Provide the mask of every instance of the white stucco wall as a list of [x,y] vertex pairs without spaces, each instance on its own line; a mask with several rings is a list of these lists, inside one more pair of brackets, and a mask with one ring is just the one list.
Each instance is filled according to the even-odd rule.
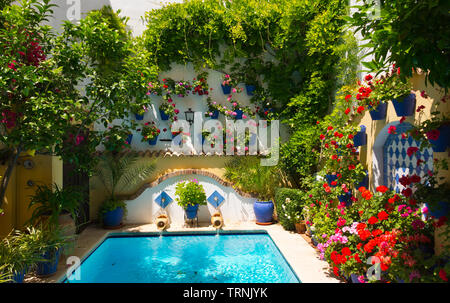
[[[163,190],[174,200],[165,209],[170,219],[171,224],[178,226],[184,224],[184,209],[176,203],[175,188],[177,183],[187,180],[197,179],[204,188],[207,199],[216,189],[225,199],[219,207],[221,213],[224,219],[224,224],[230,223],[254,221],[255,217],[253,209],[253,203],[257,200],[254,198],[249,198],[241,196],[232,188],[223,186],[211,178],[200,175],[187,175],[170,178],[162,182],[155,187],[146,189],[137,199],[126,201],[128,213],[124,223],[153,223],[157,215],[161,214],[162,208],[154,201]],[[209,203],[205,206],[200,206],[198,216],[200,222],[210,222],[211,215],[215,212],[215,208]]]

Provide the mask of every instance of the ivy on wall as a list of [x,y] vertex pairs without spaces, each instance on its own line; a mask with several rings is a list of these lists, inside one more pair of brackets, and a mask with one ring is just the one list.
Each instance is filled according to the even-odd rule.
[[[339,84],[338,77],[345,78],[342,70],[348,68],[340,66],[346,36],[343,33],[344,21],[341,16],[345,15],[347,10],[347,1],[337,0],[326,1],[312,0],[282,0],[270,1],[246,0],[228,1],[206,0],[193,0],[178,4],[169,4],[161,9],[152,10],[144,15],[148,26],[142,37],[142,42],[149,54],[149,60],[161,70],[169,70],[172,63],[183,64],[192,63],[197,71],[215,70],[230,75],[243,83],[257,85],[251,102],[262,111],[271,110],[271,118],[282,120],[294,134],[292,138],[282,150],[282,163],[296,163],[301,168],[289,170],[295,175],[309,174],[316,161],[314,157],[305,162],[299,160],[305,158],[305,154],[311,154],[312,147],[315,143],[304,136],[311,137],[316,120],[326,115],[333,102],[333,95]],[[354,74],[353,70],[346,74]]]

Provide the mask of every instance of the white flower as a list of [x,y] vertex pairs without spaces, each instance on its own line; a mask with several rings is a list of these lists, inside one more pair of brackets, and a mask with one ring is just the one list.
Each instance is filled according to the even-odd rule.
[[287,203],[291,202],[290,198],[286,198],[285,202]]

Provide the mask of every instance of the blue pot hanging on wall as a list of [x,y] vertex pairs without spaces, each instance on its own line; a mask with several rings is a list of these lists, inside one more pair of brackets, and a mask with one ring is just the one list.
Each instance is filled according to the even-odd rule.
[[411,93],[411,94],[391,100],[394,106],[395,111],[398,117],[409,116],[415,115],[414,114],[415,110],[416,98],[415,94]]
[[163,110],[159,109],[161,110],[159,110],[160,114],[162,120],[167,120],[171,117],[170,116],[166,114]]
[[363,125],[360,126],[361,130],[355,134],[353,139],[355,147],[362,146],[367,144],[367,140],[366,127]]
[[365,174],[365,175],[361,182],[357,183],[354,184],[356,184],[356,188],[357,190],[361,187],[363,187],[368,188],[369,184],[369,179],[368,172],[366,169]]
[[387,103],[381,102],[380,102],[378,106],[374,109],[369,109],[369,113],[373,121],[374,120],[383,120],[386,118],[387,108],[388,107]]
[[143,120],[144,116],[144,115],[135,114],[135,119],[138,120]]
[[246,88],[247,95],[252,96],[254,95],[254,90],[255,92],[256,86],[254,85],[246,85],[245,84]]
[[437,140],[433,140],[429,139],[429,141],[432,146],[433,151],[436,152],[445,152],[450,142],[450,125],[444,125],[438,128],[439,134],[439,136]]
[[211,116],[209,117],[212,119],[218,119],[219,115],[219,111],[218,110],[214,110],[216,111],[213,111]]
[[347,204],[346,205],[346,206],[350,205],[352,201],[351,200],[352,195],[349,191],[349,193],[346,193],[342,195],[339,195],[338,198],[339,202]]
[[158,140],[158,136],[154,137],[153,139],[149,140],[148,141],[149,145],[156,145],[156,144]]
[[243,113],[243,111],[241,110],[235,110],[236,114],[235,119],[238,120],[242,119]]
[[261,225],[265,225],[272,224],[274,205],[272,201],[256,201],[253,206],[255,215],[256,217],[256,223]]
[[441,201],[436,204],[433,209],[431,208],[429,204],[425,203],[428,209],[428,215],[431,216],[432,216],[438,219],[442,217],[447,216],[450,212],[450,203],[446,201]]
[[326,179],[328,184],[330,187],[334,187],[338,185],[332,185],[331,183],[336,180],[337,180],[337,175],[327,174],[326,176],[325,174],[325,179]]
[[133,135],[134,134],[129,134],[127,137],[126,141],[128,145],[130,145],[132,141]]
[[120,225],[121,224],[124,212],[123,208],[121,207],[117,207],[117,208],[111,211],[107,212],[103,215],[103,223],[104,227],[116,227]]
[[221,84],[222,89],[223,93],[224,94],[226,95],[231,93],[231,88],[233,88],[229,85],[225,85]]
[[36,272],[38,276],[48,276],[53,275],[55,272],[56,274],[59,258],[61,251],[60,249],[54,249],[47,251],[41,255],[42,259],[46,260],[47,261],[37,262],[36,265]]
[[199,206],[198,204],[194,205],[188,205],[186,209],[185,208],[186,218],[189,219],[193,219],[197,217],[197,214]]

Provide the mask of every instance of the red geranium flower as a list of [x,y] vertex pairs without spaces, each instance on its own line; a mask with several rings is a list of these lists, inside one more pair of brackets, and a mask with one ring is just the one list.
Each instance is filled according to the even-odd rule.
[[379,185],[376,189],[377,192],[385,193],[388,189],[386,186],[382,185],[380,187]]
[[345,110],[345,114],[347,114],[347,116],[350,112],[350,108],[348,108]]
[[448,282],[448,277],[447,279],[446,273],[444,269],[441,269],[439,272],[439,276],[443,281]]
[[357,109],[357,111],[359,114],[364,111],[365,107],[364,109],[364,106],[359,106]]
[[374,216],[373,216],[368,219],[368,223],[373,225],[374,224],[378,222],[378,219]]
[[385,220],[389,217],[388,213],[384,212],[386,211],[382,211],[378,213],[378,218],[380,221]]
[[411,156],[419,150],[419,148],[417,147],[409,147],[407,150],[407,154],[409,157],[413,157]]
[[343,249],[342,247],[342,255],[349,256],[351,255],[351,251],[348,247],[344,247]]
[[392,125],[393,126],[389,126],[388,131],[389,134],[396,134],[396,127]]

